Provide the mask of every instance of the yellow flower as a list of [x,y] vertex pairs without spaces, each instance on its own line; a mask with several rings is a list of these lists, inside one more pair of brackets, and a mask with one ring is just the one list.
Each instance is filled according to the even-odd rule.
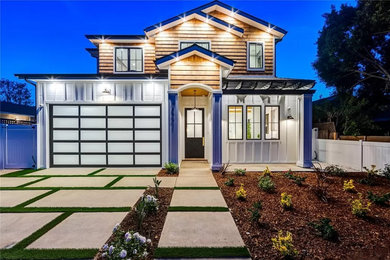
[[244,188],[244,184],[243,186],[242,182],[240,187],[236,192],[236,198],[238,199],[245,200],[247,195],[247,193]]

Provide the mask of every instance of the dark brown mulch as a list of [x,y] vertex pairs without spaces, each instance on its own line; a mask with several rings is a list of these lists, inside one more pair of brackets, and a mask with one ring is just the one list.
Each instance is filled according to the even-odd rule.
[[[159,209],[156,214],[145,217],[141,230],[138,230],[137,223],[136,214],[134,210],[135,206],[138,204],[139,200],[130,212],[125,217],[120,224],[123,230],[130,230],[139,232],[142,235],[152,240],[151,251],[147,259],[153,259],[154,252],[157,247],[161,234],[171,200],[173,193],[173,188],[159,188]],[[145,191],[144,195],[155,195],[155,191],[154,188],[150,188]],[[101,253],[100,251],[95,257],[95,259],[102,260]],[[108,244],[113,240],[114,236],[112,234],[107,241]]]
[[[309,186],[315,184],[316,180],[314,173],[294,173],[307,178],[305,184],[300,187],[279,173],[273,173],[273,180],[277,186],[274,193],[270,194],[260,190],[257,185],[260,173],[249,173],[245,176],[224,175],[214,174],[215,178],[232,213],[243,239],[251,254],[253,259],[281,259],[277,252],[272,247],[271,238],[277,235],[278,230],[288,231],[292,233],[295,247],[300,251],[299,259],[390,259],[390,206],[380,206],[372,204],[368,219],[362,219],[355,217],[351,212],[350,200],[358,197],[359,195],[343,191],[343,181],[353,179],[357,191],[362,193],[365,199],[368,191],[383,194],[390,191],[390,181],[383,178],[377,178],[378,186],[369,186],[358,183],[358,180],[365,176],[361,173],[354,173],[345,177],[331,177],[329,191],[331,199],[328,203],[321,202],[313,193]],[[324,217],[331,218],[332,224],[339,233],[339,242],[330,242],[315,235],[313,230],[307,223]],[[262,201],[263,208],[261,214],[260,225],[252,223],[250,219],[251,214],[248,210],[258,200]],[[283,210],[280,205],[280,195],[283,191],[291,194],[294,209],[289,211]],[[242,182],[247,193],[247,201],[240,201],[235,198],[235,192]],[[235,181],[235,187],[229,187],[223,184],[231,176]]]
[[161,169],[157,175],[157,176],[162,177],[178,177],[178,174],[168,174],[166,170],[165,169]]

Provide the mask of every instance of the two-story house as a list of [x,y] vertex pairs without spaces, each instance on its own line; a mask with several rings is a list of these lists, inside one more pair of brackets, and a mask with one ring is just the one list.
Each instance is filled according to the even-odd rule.
[[159,166],[168,161],[179,163],[186,158],[203,158],[211,162],[213,170],[218,170],[223,163],[293,163],[305,167],[311,167],[311,140],[313,80],[288,79],[276,77],[276,46],[288,32],[283,29],[219,1],[214,1],[145,28],[144,35],[85,35],[96,47],[86,49],[97,61],[97,74],[16,74],[19,78],[36,82],[38,114],[38,167],[98,166],[103,167],[148,167]]

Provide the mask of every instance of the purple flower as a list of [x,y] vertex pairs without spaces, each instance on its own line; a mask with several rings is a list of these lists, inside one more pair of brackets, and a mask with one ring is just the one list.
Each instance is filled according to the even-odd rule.
[[108,244],[104,244],[102,248],[105,252],[108,248]]
[[147,239],[147,241],[145,241],[149,244],[152,242],[151,239]]
[[103,258],[107,257],[107,253],[105,251],[102,255]]
[[133,251],[133,255],[136,255],[137,254],[137,250],[135,248]]
[[122,258],[125,258],[127,255],[127,251],[123,249],[120,253],[120,255],[118,255]]
[[112,254],[114,249],[115,249],[115,247],[111,245],[109,248],[109,255],[111,255]]
[[118,223],[114,226],[113,231],[114,234],[120,227],[120,224]]

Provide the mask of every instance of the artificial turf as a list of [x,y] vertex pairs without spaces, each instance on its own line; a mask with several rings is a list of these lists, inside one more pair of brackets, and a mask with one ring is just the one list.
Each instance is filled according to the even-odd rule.
[[154,254],[154,258],[206,258],[227,257],[251,257],[246,247],[230,247],[216,248],[198,247],[193,248],[157,248]]
[[225,212],[229,211],[229,209],[225,207],[206,207],[192,206],[194,207],[188,206],[172,206],[174,207],[169,207],[168,211],[173,212],[181,211],[206,212]]

